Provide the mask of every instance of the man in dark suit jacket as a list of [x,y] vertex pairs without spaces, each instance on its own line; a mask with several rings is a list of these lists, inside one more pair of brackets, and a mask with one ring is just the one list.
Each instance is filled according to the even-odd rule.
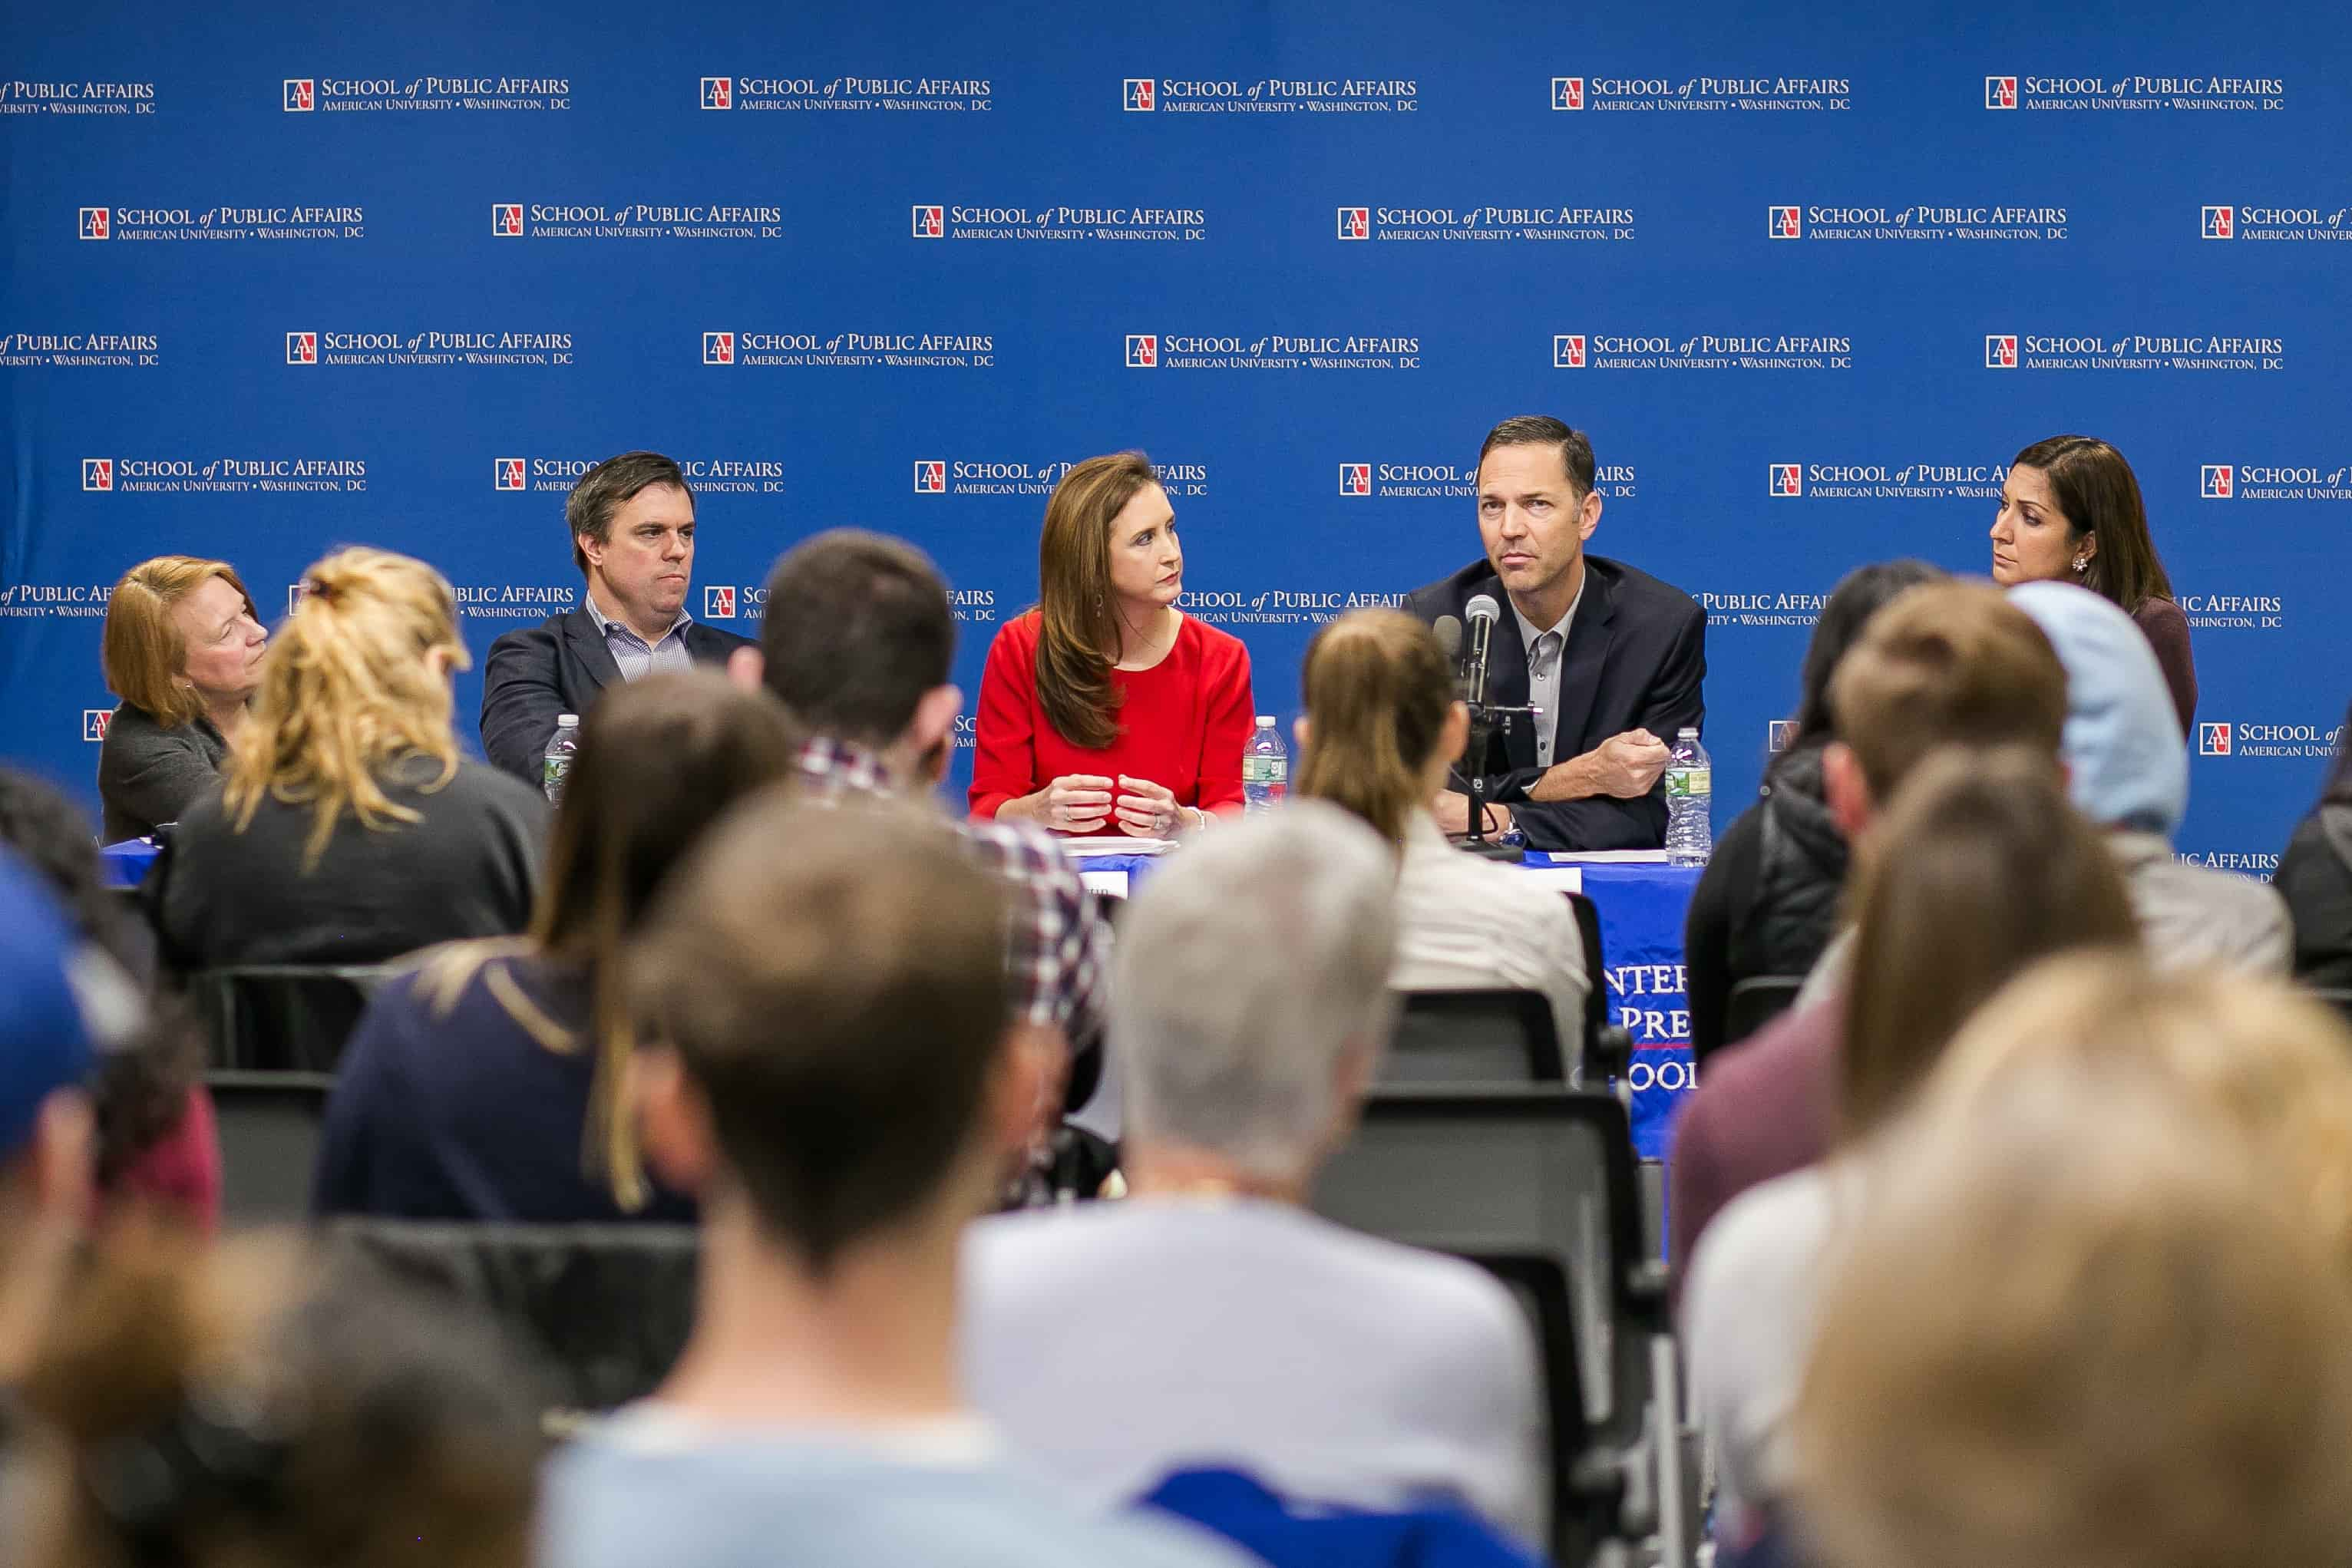
[[[1688,594],[1623,563],[1583,553],[1601,511],[1591,444],[1584,434],[1548,416],[1521,416],[1497,425],[1481,448],[1477,507],[1486,558],[1408,596],[1405,607],[1419,618],[1462,617],[1471,598],[1488,593],[1503,608],[1490,642],[1487,701],[1500,706],[1537,705],[1546,711],[1490,737],[1485,758],[1464,759],[1486,775],[1490,833],[1517,821],[1532,849],[1546,850],[1651,849],[1663,845],[1668,813],[1660,780],[1677,729],[1704,722],[1705,612]],[[1466,827],[1467,795],[1451,790],[1437,801],[1441,822],[1452,832]]]
[[587,580],[582,607],[497,639],[487,658],[480,727],[485,754],[494,766],[535,784],[541,781],[543,754],[562,714],[585,715],[604,689],[656,669],[725,663],[736,649],[753,646],[750,639],[696,623],[686,612],[694,548],[695,517],[692,492],[678,465],[659,454],[633,451],[599,463],[582,476],[568,497],[565,513],[576,562]]

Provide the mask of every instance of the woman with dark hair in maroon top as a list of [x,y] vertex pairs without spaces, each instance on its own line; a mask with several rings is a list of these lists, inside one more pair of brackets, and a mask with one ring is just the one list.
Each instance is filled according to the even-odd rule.
[[2032,580],[2068,580],[2100,593],[2129,614],[2149,641],[2162,670],[2185,737],[2192,734],[2198,688],[2187,622],[2151,538],[2140,486],[2127,461],[2104,440],[2067,434],[2037,442],[2018,454],[2011,465],[1991,532],[1993,580],[2004,588]]

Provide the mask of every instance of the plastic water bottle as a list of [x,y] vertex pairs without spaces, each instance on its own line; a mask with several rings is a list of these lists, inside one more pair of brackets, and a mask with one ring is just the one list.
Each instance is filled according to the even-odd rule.
[[1670,816],[1664,844],[1668,863],[1687,866],[1705,865],[1711,853],[1711,763],[1694,727],[1679,729],[1664,774],[1664,788]]
[[572,713],[558,716],[557,727],[543,755],[542,786],[551,805],[560,806],[571,768],[579,746],[579,716]]
[[1255,716],[1255,727],[1243,756],[1243,776],[1246,813],[1261,812],[1279,803],[1287,793],[1287,753],[1272,716],[1260,715]]

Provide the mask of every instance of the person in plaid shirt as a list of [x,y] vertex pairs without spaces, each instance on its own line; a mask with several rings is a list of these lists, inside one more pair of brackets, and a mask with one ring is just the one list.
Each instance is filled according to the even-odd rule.
[[[837,529],[811,538],[783,556],[770,576],[760,651],[738,653],[736,669],[746,678],[752,668],[807,734],[798,763],[803,785],[814,790],[895,794],[929,789],[943,777],[962,695],[949,680],[957,631],[945,582],[925,554],[903,541],[863,530]],[[1014,1045],[1050,1053],[1056,1084],[1066,1070],[1087,1090],[1098,1075],[1103,1006],[1108,967],[1108,930],[1075,872],[1046,834],[1024,823],[957,821],[958,831],[974,856],[1004,877],[1014,894],[1007,962],[1013,978]]]

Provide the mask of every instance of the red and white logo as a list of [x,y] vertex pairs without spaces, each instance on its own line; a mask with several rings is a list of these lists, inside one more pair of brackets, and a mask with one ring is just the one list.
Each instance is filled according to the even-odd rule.
[[1585,78],[1579,77],[1556,77],[1551,79],[1551,107],[1555,111],[1581,110],[1586,107]]
[[297,331],[286,333],[286,362],[290,365],[316,365],[319,361],[318,334],[314,331]]
[[310,112],[315,110],[315,81],[311,78],[283,78],[283,110],[289,112]]
[[732,78],[724,76],[700,78],[699,101],[702,109],[708,110],[725,110],[732,109]]
[[1801,465],[1795,463],[1773,463],[1769,465],[1769,494],[1774,497],[1793,497],[1802,496]]
[[737,588],[732,585],[706,585],[704,617],[707,620],[737,618]]
[[944,494],[947,488],[944,460],[917,460],[914,465],[914,489],[917,494]]
[[1985,337],[1985,368],[2002,369],[2016,369],[2019,362],[2019,341],[2015,334],[1991,334]]
[[2012,110],[2018,109],[2018,78],[2014,76],[1987,76],[1985,79],[1985,109],[1995,110]]
[[520,203],[493,204],[493,235],[499,237],[519,237],[524,235],[523,207]]
[[1126,339],[1126,363],[1129,368],[1157,368],[1159,361],[1159,347],[1156,334],[1128,335]]
[[735,361],[736,336],[732,331],[706,331],[703,335],[702,362],[706,365],[732,365]]
[[2228,722],[2200,722],[2199,751],[2201,756],[2229,756],[2232,754],[2232,725]]
[[104,207],[84,207],[79,209],[78,233],[82,240],[108,240],[110,236],[110,209]]
[[1370,465],[1367,463],[1342,463],[1339,466],[1339,494],[1344,497],[1368,497],[1371,494]]
[[1802,233],[1801,207],[1792,205],[1770,205],[1768,209],[1768,232],[1770,238],[1777,240],[1793,240],[1801,238]]
[[2200,498],[2232,498],[2234,495],[2234,465],[2203,465],[2200,469]]
[[912,207],[911,230],[914,238],[937,239],[944,236],[943,207],[936,204],[917,204]]
[[2234,209],[2227,205],[2204,205],[2201,210],[2201,236],[2208,240],[2230,240],[2234,238]]
[[112,715],[111,709],[82,710],[82,733],[84,741],[101,742],[105,739]]
[[1123,82],[1123,102],[1125,110],[1131,112],[1150,112],[1156,110],[1156,82],[1154,78],[1125,78]]
[[520,457],[501,457],[495,459],[494,487],[500,491],[522,491],[527,489],[526,459]]
[[1341,206],[1337,209],[1337,237],[1342,240],[1368,240],[1370,233],[1369,208],[1362,206]]
[[114,461],[110,458],[86,458],[82,459],[82,478],[81,488],[85,491],[111,491],[114,486]]
[[1583,334],[1560,334],[1554,337],[1553,368],[1579,369],[1587,367],[1587,337]]

